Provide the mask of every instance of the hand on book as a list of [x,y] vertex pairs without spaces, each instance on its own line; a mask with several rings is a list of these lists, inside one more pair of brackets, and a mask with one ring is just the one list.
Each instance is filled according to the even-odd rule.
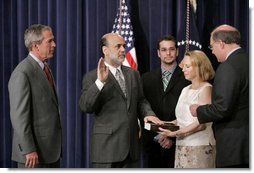
[[144,126],[145,129],[147,130],[151,130],[155,132],[160,132],[160,129],[159,128],[167,129],[171,131],[174,131],[179,130],[179,126],[176,125],[172,123],[155,124],[152,122],[146,122]]
[[176,131],[173,131],[159,127],[158,130],[159,128],[159,132],[158,133],[162,135],[164,135],[170,137],[176,137],[177,135]]
[[158,118],[155,116],[149,115],[145,117],[144,120],[145,123],[149,122],[149,121],[155,124],[163,124],[163,121],[162,121]]
[[162,135],[165,135],[169,137],[177,137],[179,139],[183,138],[191,134],[183,131],[185,130],[181,129],[174,131],[170,131],[170,130],[159,127],[159,131],[160,130],[158,133]]

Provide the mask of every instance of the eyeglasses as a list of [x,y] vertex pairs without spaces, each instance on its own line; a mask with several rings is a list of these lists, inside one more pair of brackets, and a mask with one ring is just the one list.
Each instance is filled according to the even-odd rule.
[[210,45],[208,47],[211,51],[213,49],[213,45],[217,42],[219,41],[216,41],[214,42]]

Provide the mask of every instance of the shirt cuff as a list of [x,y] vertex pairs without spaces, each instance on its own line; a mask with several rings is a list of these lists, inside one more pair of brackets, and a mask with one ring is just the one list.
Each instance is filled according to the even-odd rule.
[[101,91],[103,87],[103,86],[106,84],[102,82],[98,79],[96,79],[95,83],[99,90]]

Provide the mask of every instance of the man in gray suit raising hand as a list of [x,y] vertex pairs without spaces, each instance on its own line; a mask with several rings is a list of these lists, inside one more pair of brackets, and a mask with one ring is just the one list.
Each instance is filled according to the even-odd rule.
[[121,65],[125,57],[125,42],[121,35],[113,33],[108,33],[103,36],[101,40],[101,47],[104,57],[99,60],[97,69],[94,70],[86,74],[83,79],[81,96],[79,102],[81,110],[87,113],[94,113],[94,121],[91,133],[91,142],[90,157],[94,168],[133,168],[138,167],[139,151],[139,141],[138,132],[139,128],[137,119],[147,121],[151,121],[158,124],[162,123],[155,115],[143,94],[139,72],[128,67]]
[[46,63],[48,59],[53,57],[54,50],[56,46],[51,28],[45,25],[35,24],[26,29],[24,37],[25,44],[29,52],[29,54],[24,60],[20,62],[11,75],[8,86],[9,91],[10,109],[10,115],[13,131],[12,160],[18,162],[18,168],[51,168],[60,167],[60,159],[62,142],[61,131],[62,131],[61,127],[58,102],[53,77]]

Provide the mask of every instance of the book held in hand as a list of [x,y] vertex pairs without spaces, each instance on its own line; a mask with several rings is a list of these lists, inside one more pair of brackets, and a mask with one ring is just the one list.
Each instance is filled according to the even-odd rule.
[[175,131],[179,130],[179,126],[176,125],[172,123],[166,122],[164,124],[160,124],[159,126],[159,124],[155,124],[151,122],[146,122],[144,126],[145,129],[148,130],[156,132],[159,132],[160,131],[159,128],[160,127],[164,129],[167,129],[171,131]]

